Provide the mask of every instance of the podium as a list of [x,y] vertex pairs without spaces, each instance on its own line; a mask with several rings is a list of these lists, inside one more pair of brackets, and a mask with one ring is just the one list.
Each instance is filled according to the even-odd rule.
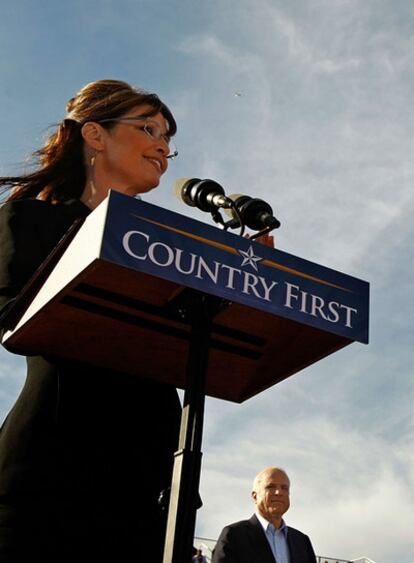
[[84,362],[142,376],[185,389],[181,433],[174,469],[164,563],[181,563],[189,558],[195,523],[195,514],[201,464],[201,442],[205,395],[240,403],[354,341],[368,343],[369,283],[227,232],[167,210],[111,191],[108,198],[87,217],[80,228],[70,231],[20,294],[9,314],[9,328],[3,338],[3,345],[14,353],[50,355]]

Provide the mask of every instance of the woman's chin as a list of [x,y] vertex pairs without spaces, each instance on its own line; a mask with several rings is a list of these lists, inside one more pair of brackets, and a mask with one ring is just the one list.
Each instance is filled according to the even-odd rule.
[[159,182],[155,183],[157,184],[150,184],[138,186],[131,186],[127,188],[125,187],[114,187],[110,189],[112,189],[116,191],[132,197],[135,197],[141,194],[144,194],[156,188],[159,184]]

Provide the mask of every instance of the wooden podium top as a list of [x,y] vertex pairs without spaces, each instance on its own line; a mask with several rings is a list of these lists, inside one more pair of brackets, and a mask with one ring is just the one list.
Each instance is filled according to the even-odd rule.
[[[195,290],[215,295],[223,304],[213,323],[206,391],[210,396],[237,402],[242,402],[355,340],[367,341],[368,313],[368,284],[350,277],[271,249],[146,203],[112,192],[109,198],[88,217],[13,330],[6,333],[3,340],[4,346],[15,353],[54,356],[87,362],[153,379],[184,388],[190,328],[186,315],[187,296]],[[29,285],[20,298],[26,307],[25,297],[31,290]]]

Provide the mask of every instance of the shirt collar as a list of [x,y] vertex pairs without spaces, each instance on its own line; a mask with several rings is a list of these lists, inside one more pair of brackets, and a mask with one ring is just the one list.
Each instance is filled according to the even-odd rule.
[[[263,528],[263,529],[266,533],[269,524],[271,523],[265,519],[260,513],[256,512],[255,514],[260,523]],[[284,535],[286,539],[287,536],[288,528],[284,520],[282,518],[282,522],[281,527],[277,529],[282,532]]]

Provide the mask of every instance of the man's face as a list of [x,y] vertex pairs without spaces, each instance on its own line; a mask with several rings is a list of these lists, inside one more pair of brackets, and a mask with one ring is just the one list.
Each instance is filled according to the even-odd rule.
[[289,493],[290,485],[289,480],[286,474],[279,470],[269,470],[262,473],[256,478],[252,495],[253,500],[257,507],[258,511],[266,520],[271,521],[282,518],[283,514],[289,509],[290,504]]

